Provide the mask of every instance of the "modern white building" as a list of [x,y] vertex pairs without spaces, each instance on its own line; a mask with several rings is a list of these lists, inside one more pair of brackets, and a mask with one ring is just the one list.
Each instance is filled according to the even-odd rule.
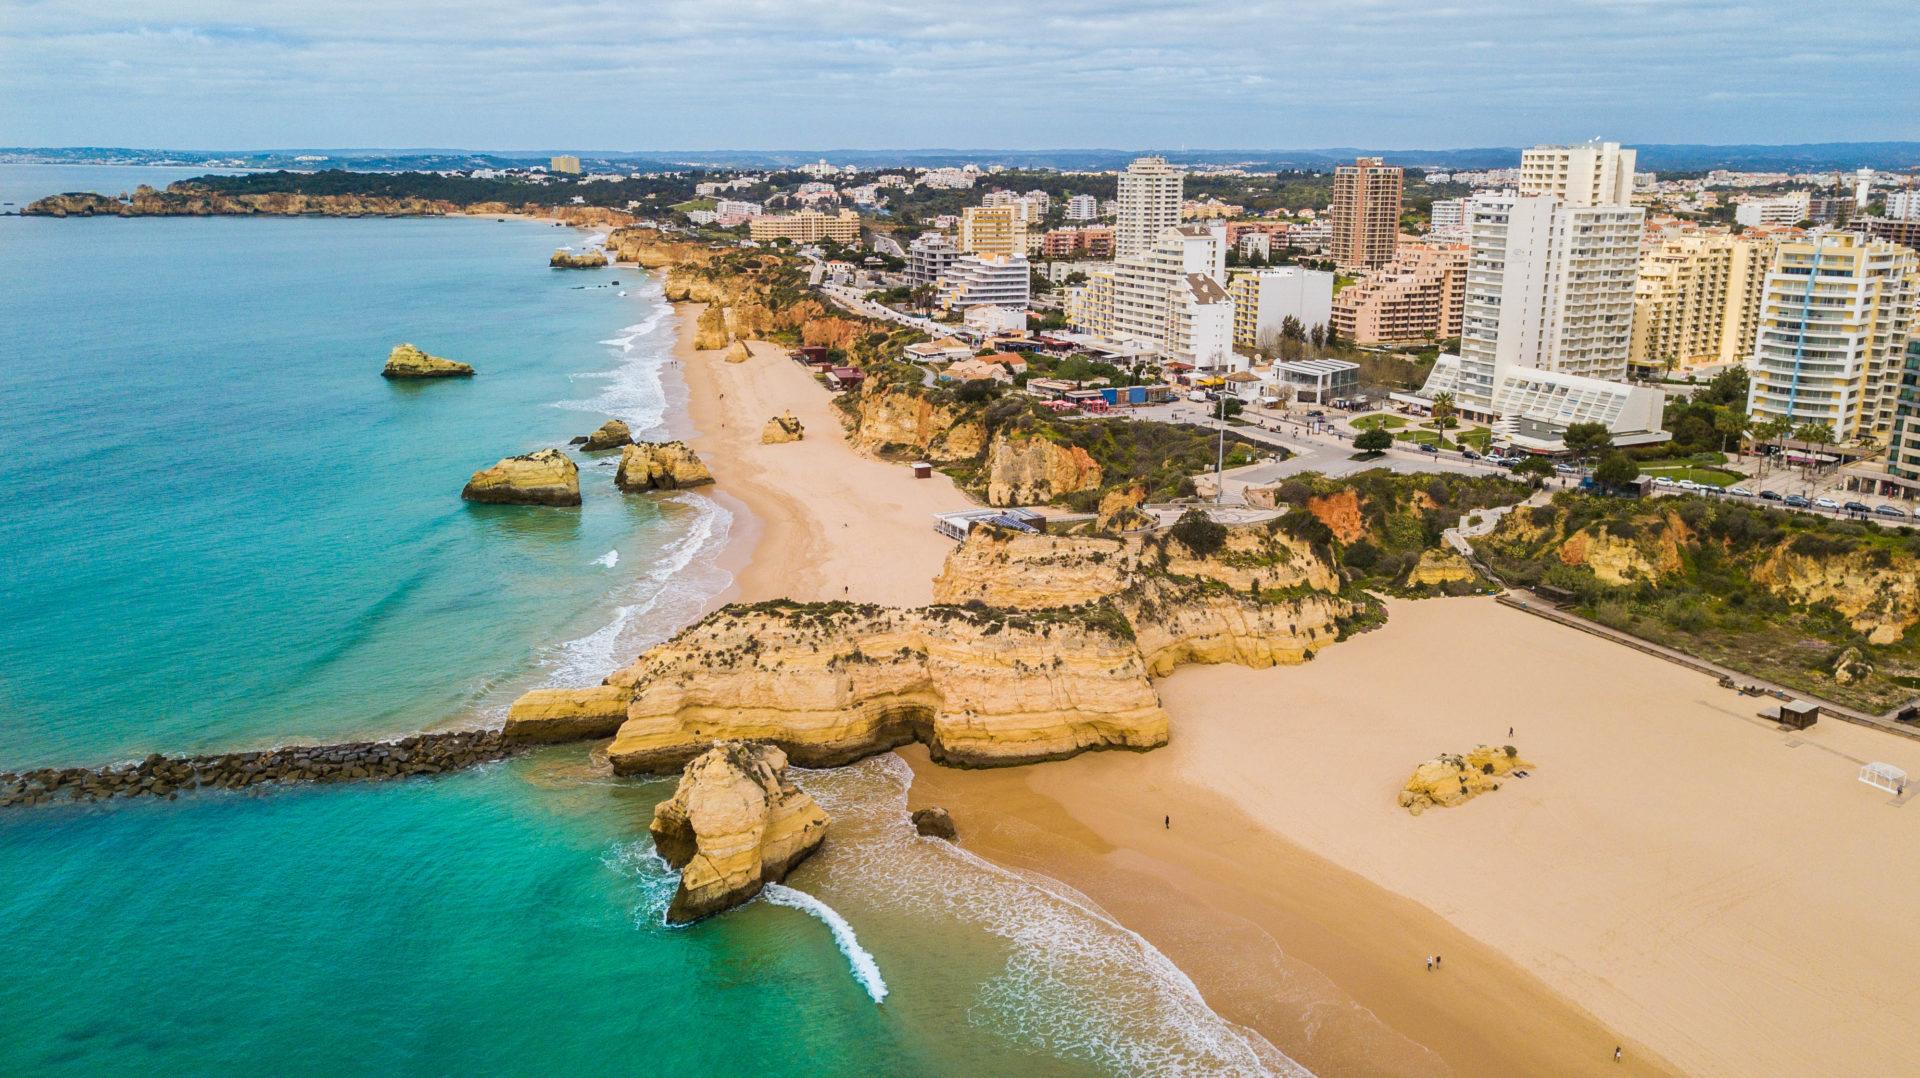
[[1118,260],[1145,254],[1166,230],[1180,225],[1184,172],[1169,165],[1163,157],[1149,156],[1136,159],[1118,176],[1118,193],[1115,232],[1115,255]]
[[944,235],[928,231],[912,241],[908,248],[908,281],[913,285],[933,284],[946,274],[960,254],[959,249]]
[[1463,241],[1467,238],[1466,217],[1466,198],[1435,200],[1431,205],[1429,238],[1439,241]]
[[1542,145],[1523,151],[1518,187],[1522,196],[1551,196],[1570,206],[1631,205],[1636,150],[1620,148],[1620,144],[1596,141],[1570,145]]
[[1031,297],[1031,268],[1025,256],[986,256],[964,255],[955,259],[938,282],[941,305],[946,309],[964,309],[982,305],[1024,309]]
[[1115,260],[1110,269],[1093,271],[1086,284],[1068,290],[1067,317],[1075,329],[1115,345],[1150,348],[1165,359],[1218,370],[1245,368],[1247,361],[1233,352],[1233,301],[1220,282],[1225,275],[1225,226],[1186,225],[1166,228],[1144,254]]
[[1335,278],[1333,273],[1288,266],[1236,273],[1227,288],[1235,303],[1234,344],[1244,351],[1251,351],[1271,334],[1277,335],[1287,317],[1298,319],[1304,331],[1330,324]]
[[[1625,204],[1571,204],[1552,194],[1504,195],[1477,196],[1468,202],[1469,256],[1463,315],[1459,404],[1491,411],[1496,377],[1515,367],[1617,381],[1626,377],[1631,346],[1643,211]],[[1631,167],[1625,168],[1618,182],[1631,183]]]
[[1781,242],[1766,278],[1750,372],[1749,412],[1757,424],[1784,417],[1797,425],[1826,423],[1838,442],[1885,439],[1891,432],[1902,387],[1904,349],[1911,330],[1920,278],[1920,257],[1907,248],[1852,232],[1821,230],[1806,240]]
[[1671,439],[1662,428],[1666,394],[1659,389],[1561,372],[1515,367],[1500,368],[1481,402],[1470,396],[1464,385],[1465,364],[1463,356],[1441,355],[1418,394],[1394,394],[1394,400],[1430,407],[1438,393],[1450,394],[1463,418],[1489,423],[1501,442],[1541,452],[1563,451],[1565,429],[1575,423],[1598,422],[1606,425],[1616,446],[1650,445]]
[[1889,193],[1886,199],[1886,218],[1898,220],[1909,220],[1920,219],[1920,191],[1910,190]]
[[1068,201],[1066,211],[1066,219],[1078,221],[1096,220],[1099,216],[1099,207],[1098,200],[1090,195],[1081,194],[1072,196]]
[[1797,191],[1774,197],[1753,199],[1738,203],[1735,207],[1735,221],[1745,227],[1779,224],[1794,225],[1811,217],[1811,202],[1810,193],[1806,191]]

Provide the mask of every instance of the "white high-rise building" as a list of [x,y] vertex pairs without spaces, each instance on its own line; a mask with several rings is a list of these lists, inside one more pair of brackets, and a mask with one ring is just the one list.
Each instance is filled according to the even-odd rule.
[[1025,256],[964,255],[954,260],[938,283],[939,299],[945,309],[966,308],[982,304],[1013,309],[1024,309],[1031,297],[1031,268]]
[[1119,175],[1115,235],[1115,258],[1126,259],[1146,253],[1166,230],[1180,225],[1183,196],[1183,171],[1170,166],[1163,157],[1151,156],[1136,159]]
[[908,282],[916,286],[935,283],[944,276],[960,254],[958,248],[944,235],[928,231],[910,243],[908,250]]
[[1072,196],[1068,201],[1066,212],[1067,219],[1077,221],[1096,220],[1099,216],[1099,204],[1097,199],[1090,195],[1081,194]]
[[1920,219],[1920,191],[1909,191],[1890,192],[1886,200],[1886,218],[1901,220]]
[[1459,404],[1490,413],[1497,375],[1511,368],[1530,368],[1610,381],[1625,380],[1631,347],[1643,210],[1622,204],[1569,204],[1552,195],[1519,196],[1506,194],[1474,197],[1468,203],[1469,258],[1462,332]]
[[1466,238],[1466,198],[1455,199],[1435,200],[1430,207],[1430,234],[1439,239]]
[[1542,145],[1523,151],[1518,188],[1522,196],[1551,196],[1570,206],[1631,205],[1636,150],[1620,148],[1619,144],[1594,141],[1575,145]]
[[1753,227],[1771,224],[1782,224],[1793,225],[1809,218],[1811,213],[1811,198],[1809,192],[1803,190],[1769,198],[1751,199],[1735,204],[1735,221],[1744,227]]
[[1114,343],[1148,346],[1167,359],[1210,369],[1242,369],[1248,362],[1232,350],[1234,302],[1221,283],[1225,272],[1226,239],[1224,226],[1187,225],[1165,229],[1147,251],[1092,273],[1087,284],[1070,290],[1067,302],[1069,319],[1077,329]]

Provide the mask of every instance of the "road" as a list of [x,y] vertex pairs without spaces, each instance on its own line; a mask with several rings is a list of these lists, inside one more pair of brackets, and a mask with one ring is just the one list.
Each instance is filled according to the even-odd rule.
[[821,284],[820,292],[853,313],[868,317],[892,322],[924,332],[936,338],[953,334],[957,327],[936,322],[930,319],[904,314],[883,305],[867,301],[862,290],[842,285]]

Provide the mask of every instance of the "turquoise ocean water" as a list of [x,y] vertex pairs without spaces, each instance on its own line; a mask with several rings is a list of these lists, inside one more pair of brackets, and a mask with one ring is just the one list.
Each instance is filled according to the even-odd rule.
[[[0,768],[113,761],[147,754],[373,736],[491,721],[527,685],[588,682],[688,621],[728,580],[713,563],[731,520],[704,496],[621,497],[601,463],[584,458],[580,510],[465,506],[457,495],[468,474],[502,456],[561,443],[617,415],[641,433],[683,433],[668,355],[675,326],[654,285],[632,270],[553,273],[545,255],[587,235],[523,222],[439,220],[0,220],[0,757]],[[147,1075],[271,1070],[290,1074],[1002,1074],[1297,1073],[1266,1043],[1217,1019],[1165,959],[1062,887],[1005,873],[947,844],[914,838],[904,810],[907,769],[891,756],[801,778],[837,819],[829,845],[769,899],[683,930],[660,924],[673,881],[652,853],[644,825],[671,781],[613,781],[585,749],[564,747],[432,781],[262,791],[0,813],[0,1050],[11,1072]],[[0,202],[180,178],[141,170],[0,168]],[[477,366],[474,380],[394,385],[377,376],[387,349],[403,340]]]

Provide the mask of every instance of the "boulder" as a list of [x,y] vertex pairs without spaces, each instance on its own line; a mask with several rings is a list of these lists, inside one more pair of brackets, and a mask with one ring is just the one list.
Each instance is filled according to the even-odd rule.
[[470,365],[427,354],[409,343],[404,343],[392,348],[382,373],[384,377],[392,379],[410,379],[472,376],[476,372]]
[[751,352],[744,341],[734,340],[726,349],[723,355],[724,361],[728,363],[742,363],[751,359]]
[[614,419],[608,421],[585,439],[583,445],[585,451],[592,452],[608,450],[632,444],[630,428],[622,420]]
[[789,412],[782,415],[771,418],[763,429],[762,444],[773,444],[803,440],[804,435],[803,426],[798,419]]
[[780,749],[762,742],[719,741],[686,765],[674,795],[656,807],[650,826],[657,850],[670,866],[681,871],[681,880],[667,912],[668,923],[687,923],[746,902],[756,896],[765,884],[778,882],[824,840],[830,819],[810,796],[786,779],[787,757]]
[[493,504],[523,504],[578,507],[581,503],[577,466],[566,454],[556,449],[545,449],[530,454],[503,459],[491,467],[475,473],[460,494],[464,500]]
[[684,442],[675,441],[664,443],[639,442],[626,445],[615,478],[616,485],[621,491],[676,490],[714,483],[714,477],[708,468]]
[[1500,788],[1498,778],[1533,765],[1520,758],[1512,746],[1497,747],[1482,745],[1465,755],[1444,754],[1418,766],[1399,796],[1399,804],[1416,816],[1430,806],[1448,807],[1461,804],[1483,793]]
[[957,839],[957,830],[949,813],[943,807],[931,806],[913,812],[911,818],[918,835],[935,837],[952,841]]
[[1840,684],[1849,684],[1869,678],[1874,672],[1874,666],[1867,661],[1859,648],[1850,645],[1838,655],[1831,669],[1834,680]]
[[598,250],[592,250],[582,253],[576,253],[557,249],[550,258],[550,268],[565,269],[589,269],[605,267],[609,263],[605,253]]

